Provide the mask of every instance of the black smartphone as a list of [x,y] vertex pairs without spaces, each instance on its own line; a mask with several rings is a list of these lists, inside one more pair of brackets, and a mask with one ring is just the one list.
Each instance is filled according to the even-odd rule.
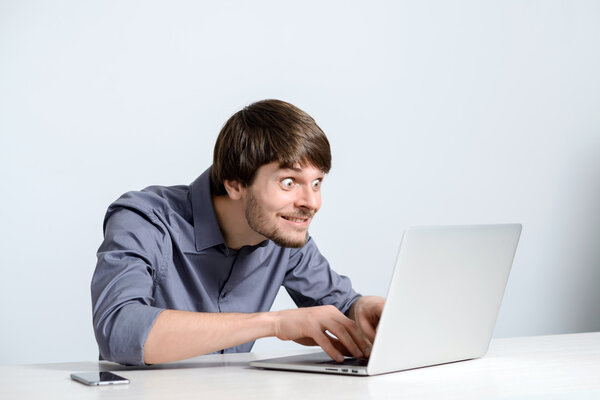
[[127,384],[131,382],[128,379],[107,371],[103,371],[99,372],[73,373],[71,375],[71,379],[90,386],[106,385],[119,384]]

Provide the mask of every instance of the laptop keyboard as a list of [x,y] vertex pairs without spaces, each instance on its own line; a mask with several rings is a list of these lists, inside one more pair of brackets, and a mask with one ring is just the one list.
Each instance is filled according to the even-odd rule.
[[340,363],[334,360],[330,360],[319,362],[322,364],[342,365],[353,366],[367,366],[368,362],[368,358],[363,358],[345,357],[344,361]]

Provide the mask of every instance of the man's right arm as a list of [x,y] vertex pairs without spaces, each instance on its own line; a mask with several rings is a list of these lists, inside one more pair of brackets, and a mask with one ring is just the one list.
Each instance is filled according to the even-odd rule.
[[[361,356],[356,347],[366,348],[366,344],[355,323],[332,306],[315,307],[266,313],[245,314],[241,313],[207,313],[171,310],[166,310],[154,306],[153,295],[154,281],[169,254],[170,242],[167,231],[156,221],[151,221],[149,216],[133,209],[123,208],[110,212],[105,223],[105,239],[98,252],[98,264],[92,280],[92,297],[94,317],[94,328],[101,354],[104,359],[126,364],[162,363],[209,353],[268,336],[275,336],[283,340],[294,340],[303,344],[318,345],[333,358],[339,358],[343,352]],[[332,338],[326,331],[335,335],[339,340]]]
[[[349,353],[357,357],[362,357],[368,346],[354,321],[345,316],[332,305],[272,312],[252,313],[208,313],[168,310],[163,311],[158,317],[148,336],[144,348],[144,363],[153,364],[174,361],[209,353],[225,348],[231,347],[264,337],[273,336],[283,340],[293,340],[303,344],[318,345],[335,360],[342,361],[343,355]],[[333,339],[326,332],[330,332],[340,340]]]
[[164,308],[154,306],[154,282],[163,262],[162,250],[166,243],[165,237],[168,233],[157,223],[152,221],[150,216],[132,206],[128,207],[121,201],[119,206],[111,205],[107,214],[104,225],[104,240],[97,253],[98,260],[91,284],[93,315],[93,326],[101,357],[104,359],[124,364],[143,365],[143,345],[155,321]]

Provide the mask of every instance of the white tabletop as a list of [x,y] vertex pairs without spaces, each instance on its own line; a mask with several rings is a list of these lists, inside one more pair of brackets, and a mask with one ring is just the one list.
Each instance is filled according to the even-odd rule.
[[[257,354],[253,353],[203,356],[185,361],[144,368],[126,367],[111,363],[94,361],[50,364],[0,366],[0,399],[120,399],[258,399],[277,398],[286,400],[319,398],[328,399],[489,399],[494,398],[511,399],[515,398],[558,399],[600,399],[600,333],[591,333],[499,339],[493,340],[487,355],[479,359],[370,377],[348,376],[262,370],[248,367],[249,361],[278,354]],[[131,384],[105,387],[89,387],[70,380],[70,372],[112,370],[130,379]]]

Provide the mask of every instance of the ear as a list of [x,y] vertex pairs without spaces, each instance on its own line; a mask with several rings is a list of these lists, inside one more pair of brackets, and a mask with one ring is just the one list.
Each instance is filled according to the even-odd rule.
[[245,185],[244,187],[239,181],[224,180],[223,183],[226,190],[230,199],[235,200],[240,200],[245,189]]

